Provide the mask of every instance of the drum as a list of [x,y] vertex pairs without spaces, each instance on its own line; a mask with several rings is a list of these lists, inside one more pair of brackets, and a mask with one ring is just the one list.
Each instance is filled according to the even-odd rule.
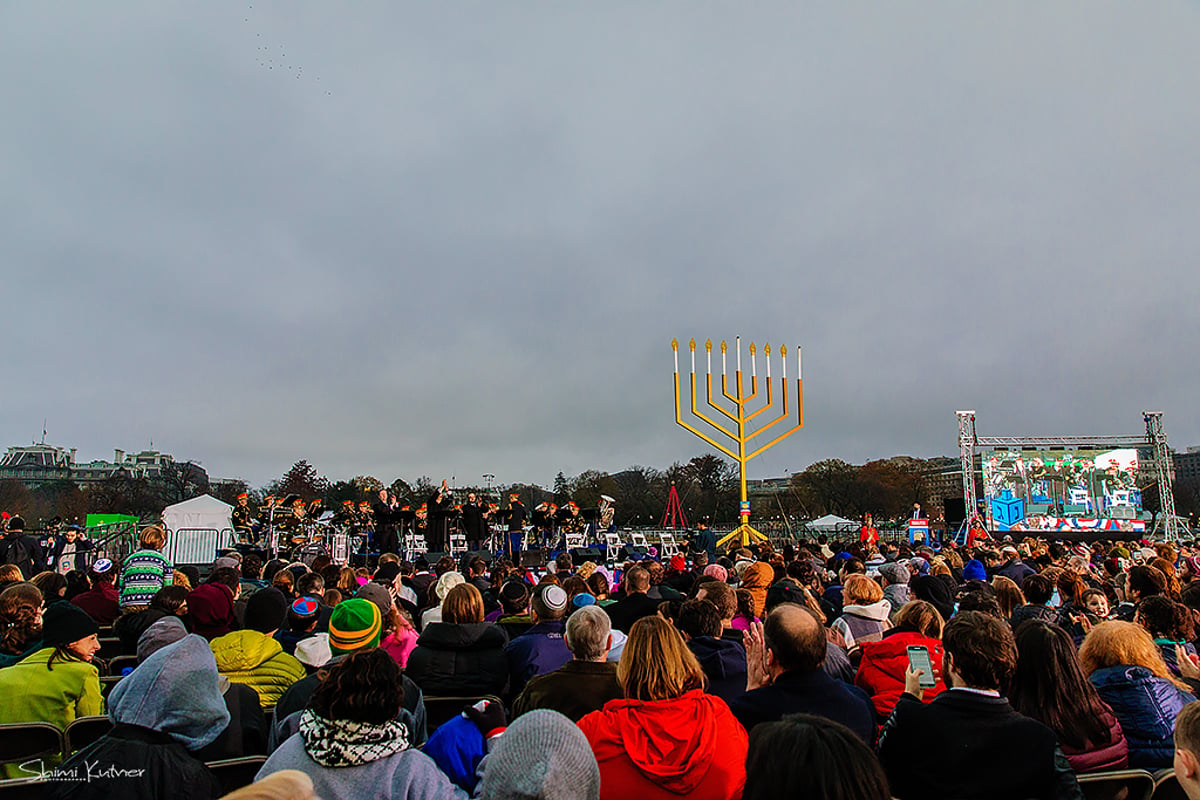
[[295,548],[291,556],[291,560],[300,562],[310,567],[317,557],[321,555],[328,555],[328,552],[323,541],[315,541],[311,542],[307,542]]

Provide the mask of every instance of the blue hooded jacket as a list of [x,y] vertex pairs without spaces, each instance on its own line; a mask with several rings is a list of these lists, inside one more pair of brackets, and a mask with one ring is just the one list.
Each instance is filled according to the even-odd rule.
[[110,718],[114,724],[128,724],[166,734],[183,745],[190,751],[195,751],[214,741],[229,723],[230,715],[218,686],[218,673],[214,657],[207,641],[198,635],[192,634],[155,652],[113,688],[108,701]]
[[736,642],[707,636],[698,636],[690,639],[686,644],[696,657],[708,680],[707,693],[715,695],[728,702],[746,692],[747,665],[744,647]]
[[1173,765],[1174,750],[1173,737],[1176,718],[1184,706],[1195,701],[1195,697],[1181,690],[1169,681],[1156,676],[1143,666],[1117,665],[1098,669],[1089,677],[1103,701],[1114,711],[1128,742],[1130,767],[1151,770],[1169,768]]
[[218,688],[217,665],[206,641],[198,635],[188,635],[152,654],[113,688],[109,700],[109,717],[115,726],[109,733],[71,757],[59,768],[69,774],[90,776],[88,780],[52,782],[46,794],[52,800],[159,800],[167,796],[175,800],[209,800],[221,794],[220,781],[193,753],[218,738],[231,719]]

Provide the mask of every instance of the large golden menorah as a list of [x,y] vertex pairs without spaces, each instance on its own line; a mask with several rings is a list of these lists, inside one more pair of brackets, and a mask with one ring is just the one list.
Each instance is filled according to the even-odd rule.
[[682,409],[678,357],[678,339],[671,340],[675,363],[674,374],[676,422],[736,462],[740,471],[740,526],[717,542],[720,547],[738,537],[744,547],[753,539],[766,540],[765,536],[749,524],[750,512],[747,490],[747,464],[752,459],[802,428],[803,420],[801,349],[796,347],[796,424],[769,441],[748,452],[750,442],[780,423],[789,420],[787,366],[787,347],[781,346],[778,352],[781,360],[782,412],[777,418],[748,432],[747,428],[757,417],[774,407],[773,383],[771,373],[771,349],[769,344],[764,345],[766,394],[765,405],[749,413],[746,406],[758,397],[757,348],[753,342],[749,347],[751,371],[749,396],[744,391],[740,343],[740,336],[735,341],[736,360],[735,381],[735,394],[729,393],[726,368],[727,344],[721,341],[721,394],[734,410],[714,402],[712,382],[712,340],[706,341],[706,399],[708,407],[718,412],[734,425],[736,430],[729,430],[700,410],[697,399],[696,370],[696,340],[688,342],[691,353],[691,414],[734,443],[736,450],[717,441],[684,420]]

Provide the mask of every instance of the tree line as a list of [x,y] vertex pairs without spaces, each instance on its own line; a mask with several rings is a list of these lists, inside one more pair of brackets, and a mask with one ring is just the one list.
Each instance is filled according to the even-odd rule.
[[[283,475],[262,487],[251,487],[242,480],[212,481],[193,462],[168,463],[157,477],[147,479],[118,474],[106,480],[81,486],[70,480],[58,480],[31,487],[16,479],[0,480],[0,510],[22,515],[32,526],[56,517],[82,523],[87,513],[124,513],[146,519],[156,517],[165,506],[206,493],[232,504],[243,490],[251,495],[251,505],[259,506],[268,495],[321,499],[326,508],[336,509],[345,501],[374,501],[382,487],[414,508],[427,501],[439,483],[424,475],[411,482],[399,477],[387,482],[369,474],[332,482],[304,458],[293,464]],[[570,477],[560,471],[549,488],[525,482],[488,487],[481,484],[459,486],[456,502],[464,500],[468,490],[506,506],[509,493],[517,492],[528,509],[544,501],[562,505],[572,500],[584,508],[597,507],[601,494],[614,498],[617,524],[621,526],[654,526],[662,523],[672,484],[691,526],[703,518],[718,527],[737,523],[739,492],[737,465],[710,453],[661,469],[637,464],[614,474],[590,469]],[[792,475],[784,485],[751,492],[753,518],[813,519],[830,513],[856,520],[869,512],[878,520],[905,520],[915,502],[931,513],[932,478],[946,466],[946,459],[926,460],[900,456],[856,465],[835,458],[819,461]],[[1178,514],[1194,517],[1200,509],[1200,483],[1183,480],[1176,482],[1174,493]],[[1144,492],[1144,507],[1154,512],[1158,504],[1154,490]]]

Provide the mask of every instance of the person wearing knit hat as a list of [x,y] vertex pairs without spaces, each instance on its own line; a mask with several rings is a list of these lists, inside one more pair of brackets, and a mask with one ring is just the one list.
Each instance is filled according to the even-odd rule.
[[298,642],[294,655],[300,663],[304,665],[309,674],[328,663],[334,657],[329,643],[330,639],[328,633],[319,633]]
[[378,606],[370,601],[362,598],[352,598],[336,605],[330,619],[329,631],[331,651],[337,656],[365,648],[378,646],[380,640],[382,624],[382,617]]
[[379,607],[381,615],[386,615],[390,613],[393,605],[390,592],[383,586],[377,583],[369,583],[360,587],[354,595],[358,598],[369,600]]
[[538,709],[524,714],[511,724],[495,746],[484,765],[484,772],[479,789],[480,800],[598,800],[600,793],[600,774],[596,759],[586,738],[578,726],[556,711]]
[[75,776],[89,775],[89,779],[73,783],[48,783],[46,797],[100,800],[110,798],[214,798],[222,792],[216,775],[204,766],[202,751],[221,737],[233,721],[220,693],[220,678],[208,643],[200,636],[190,635],[154,653],[110,690],[106,716],[115,727],[93,744],[75,753],[62,765],[63,774]]
[[282,645],[274,636],[286,617],[289,605],[282,593],[273,586],[255,592],[247,602],[245,613],[246,628],[212,639],[211,646],[220,673],[232,682],[248,686],[256,691],[264,708],[274,706],[281,695],[293,684],[308,675],[303,665],[293,656],[284,651]]
[[[47,607],[43,615],[43,632],[42,639],[44,646],[75,649],[77,655],[87,661],[91,661],[98,647],[98,637],[99,626],[89,615],[79,608],[67,603],[54,603]],[[92,639],[97,639],[97,647],[88,653],[90,644],[81,644]]]
[[669,568],[674,571],[681,572],[686,570],[686,560],[682,555],[676,554],[669,559]]
[[988,578],[986,569],[983,563],[977,559],[972,559],[964,565],[962,572],[963,581],[982,581],[986,582]]
[[245,628],[272,636],[281,628],[289,610],[289,603],[282,593],[274,587],[255,592],[247,601],[244,613],[244,624]]
[[704,570],[703,574],[709,577],[713,577],[723,583],[728,582],[728,570],[723,566],[719,564],[709,564]]
[[446,596],[453,587],[466,582],[464,577],[460,572],[450,571],[442,574],[437,580],[434,591],[438,601],[438,605],[424,611],[420,617],[420,627],[423,631],[429,623],[442,621],[442,604]]
[[172,616],[166,616],[149,625],[137,641],[137,657],[139,663],[143,662],[151,655],[166,646],[178,641],[188,635],[186,628],[178,617]]
[[[49,722],[62,730],[77,717],[99,715],[103,707],[98,670],[91,662],[99,646],[97,636],[98,626],[86,613],[68,603],[55,603],[47,608],[43,617],[43,647],[13,665],[0,670],[0,723]],[[0,765],[0,777],[14,778],[30,776],[16,764]]]

